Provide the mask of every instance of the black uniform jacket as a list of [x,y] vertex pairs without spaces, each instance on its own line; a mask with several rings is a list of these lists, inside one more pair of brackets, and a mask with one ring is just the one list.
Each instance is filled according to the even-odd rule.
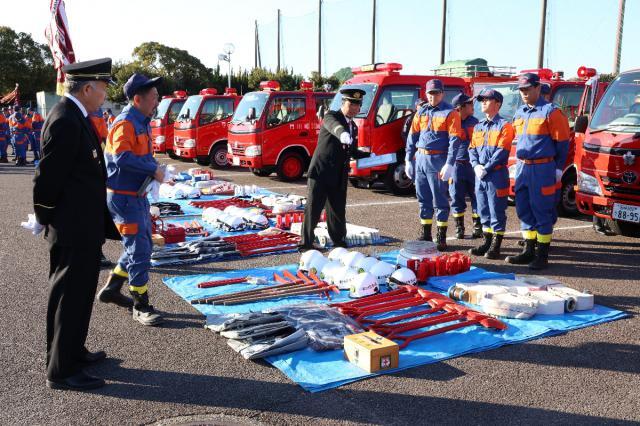
[[330,186],[336,186],[346,180],[349,170],[349,163],[352,158],[356,159],[368,157],[370,154],[358,150],[357,127],[354,122],[352,125],[352,144],[348,146],[343,145],[340,141],[340,136],[344,131],[349,132],[348,124],[344,114],[340,111],[328,111],[324,117],[320,131],[317,146],[310,163],[309,169],[307,174],[309,178],[321,181]]
[[42,156],[36,171],[34,181],[34,210],[39,223],[46,226],[45,237],[50,244],[75,247],[82,246],[89,247],[104,244],[105,238],[120,239],[120,235],[114,224],[106,204],[106,170],[103,152],[96,134],[88,118],[83,117],[81,110],[72,100],[64,97],[49,113],[42,130]]

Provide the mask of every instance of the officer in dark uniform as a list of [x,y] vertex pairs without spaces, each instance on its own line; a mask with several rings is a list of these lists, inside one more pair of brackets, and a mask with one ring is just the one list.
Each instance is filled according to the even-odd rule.
[[325,116],[319,133],[317,146],[310,163],[308,174],[308,193],[302,232],[301,251],[313,248],[315,236],[314,232],[323,209],[326,209],[328,233],[335,247],[346,247],[346,221],[345,217],[346,207],[347,184],[351,158],[357,159],[369,157],[369,153],[359,151],[357,139],[358,129],[353,119],[359,112],[365,92],[359,89],[344,89],[340,91],[342,98],[341,110],[327,112]]
[[33,194],[35,214],[38,222],[45,227],[45,235],[50,247],[50,289],[47,316],[47,386],[54,389],[86,390],[104,386],[104,380],[86,375],[82,369],[83,364],[99,361],[107,356],[104,352],[89,352],[85,345],[99,275],[101,247],[106,238],[119,240],[120,236],[112,220],[106,204],[106,173],[103,152],[87,114],[98,109],[105,99],[107,86],[111,81],[111,58],[97,60],[75,63],[62,67],[67,77],[65,97],[53,107],[44,124],[42,136],[42,156],[35,173]]

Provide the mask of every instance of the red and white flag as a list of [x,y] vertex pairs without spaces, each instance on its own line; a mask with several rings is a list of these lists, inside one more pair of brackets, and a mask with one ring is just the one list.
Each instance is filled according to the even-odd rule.
[[57,71],[57,94],[61,96],[64,92],[63,85],[66,77],[62,71],[62,66],[75,62],[75,57],[69,33],[65,8],[63,0],[50,0],[50,5],[51,17],[45,33],[54,61],[54,67]]
[[5,95],[0,98],[0,104],[10,104],[19,105],[19,85],[20,84],[16,83],[15,89],[11,92]]

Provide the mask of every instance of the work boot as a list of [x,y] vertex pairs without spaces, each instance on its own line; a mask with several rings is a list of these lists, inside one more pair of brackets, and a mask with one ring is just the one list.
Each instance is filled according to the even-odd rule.
[[481,221],[481,220],[479,216],[473,218],[473,231],[472,238],[481,238],[483,237],[483,233]]
[[547,268],[548,264],[548,256],[550,245],[550,243],[542,243],[538,242],[535,253],[535,257],[532,262],[528,264],[529,269],[535,270],[539,270]]
[[423,241],[432,241],[432,225],[430,224],[422,224],[421,227],[421,235],[416,239]]
[[459,239],[464,239],[465,229],[464,222],[464,218],[465,217],[462,216],[458,217],[454,217],[456,229],[456,238]]
[[505,259],[506,263],[523,265],[532,262],[535,257],[535,253],[536,239],[526,239],[525,244],[523,250],[520,254],[513,256],[509,256]]
[[483,233],[484,240],[482,244],[480,246],[473,248],[469,250],[469,253],[476,256],[481,256],[485,255],[491,246],[493,234],[488,232],[484,232],[486,233]]
[[113,273],[111,273],[105,286],[98,292],[97,298],[100,302],[107,303],[113,303],[121,307],[130,308],[133,306],[133,300],[120,292],[123,285],[127,280],[127,278]]
[[438,251],[446,251],[447,249],[446,235],[447,233],[447,226],[437,226],[437,243],[436,247]]
[[493,234],[493,238],[490,246],[488,251],[484,255],[485,258],[490,259],[499,259],[500,255],[500,251],[501,245],[503,238],[503,234]]
[[142,295],[132,291],[131,294],[134,300],[133,315],[134,320],[146,326],[155,326],[164,322],[164,318],[160,314],[156,313],[152,305],[149,304],[148,296],[148,292],[146,292]]

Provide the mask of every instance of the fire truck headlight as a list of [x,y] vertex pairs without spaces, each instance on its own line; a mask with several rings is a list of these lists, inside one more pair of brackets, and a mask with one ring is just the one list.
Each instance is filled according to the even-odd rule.
[[183,146],[185,148],[194,148],[196,147],[196,143],[195,139],[188,139],[184,141]]
[[577,180],[578,190],[585,193],[602,196],[603,195],[602,190],[599,184],[597,179],[593,176],[583,172],[579,171],[577,176]]
[[261,146],[259,145],[251,145],[246,148],[245,152],[245,156],[250,157],[255,157],[261,155]]
[[165,136],[157,136],[155,139],[155,143],[159,145],[164,144],[165,142]]

